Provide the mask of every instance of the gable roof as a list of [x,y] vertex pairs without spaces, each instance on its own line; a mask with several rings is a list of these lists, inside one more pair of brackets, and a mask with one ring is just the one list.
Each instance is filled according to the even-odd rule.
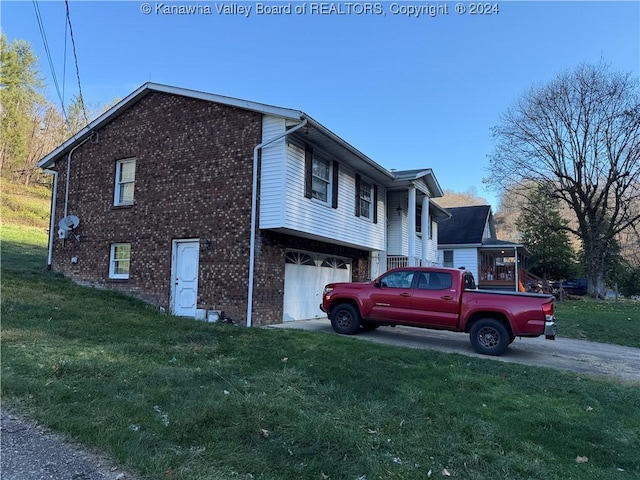
[[491,207],[488,205],[479,205],[475,206],[471,206],[448,208],[447,209],[451,215],[450,219],[438,225],[438,244],[443,245],[461,245],[468,244],[481,245],[486,224],[491,214]]
[[392,172],[394,176],[394,183],[391,189],[402,189],[412,185],[415,185],[418,180],[423,179],[429,190],[430,198],[442,197],[444,193],[433,173],[432,169],[427,169],[401,170],[402,171],[393,170]]
[[91,137],[93,133],[116,118],[131,106],[153,92],[161,92],[214,102],[267,114],[274,115],[294,120],[300,120],[303,113],[299,111],[285,108],[277,107],[230,97],[154,83],[147,82],[88,124],[82,129],[38,162],[38,168],[49,168],[59,159],[65,155],[75,147]]
[[367,176],[389,189],[407,187],[412,182],[423,180],[430,191],[430,197],[441,197],[443,193],[431,169],[425,169],[397,172],[386,169],[302,111],[294,109],[279,107],[247,100],[151,82],[146,82],[122,100],[94,120],[39,161],[37,166],[43,169],[49,168],[72,151],[76,147],[93,137],[95,132],[112,121],[136,103],[153,92],[159,92],[212,102],[274,116],[280,117],[292,122],[307,122],[304,135],[309,142],[319,146],[329,154],[339,158],[357,170],[366,171]]

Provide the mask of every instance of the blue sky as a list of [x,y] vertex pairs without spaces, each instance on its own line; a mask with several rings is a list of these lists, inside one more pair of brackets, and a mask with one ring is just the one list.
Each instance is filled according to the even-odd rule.
[[[640,74],[640,1],[505,1],[488,3],[498,6],[498,13],[470,15],[471,2],[463,2],[468,13],[456,13],[456,2],[399,1],[378,3],[382,14],[308,14],[312,4],[331,2],[292,1],[266,2],[150,1],[151,14],[142,14],[143,1],[69,1],[69,5],[83,95],[90,105],[101,105],[123,97],[147,81],[206,91],[304,111],[387,169],[432,168],[443,189],[462,191],[473,189],[497,207],[497,194],[485,190],[480,180],[487,175],[488,159],[493,147],[490,129],[499,122],[500,115],[533,85],[547,83],[559,73],[585,62],[608,61],[615,70]],[[37,1],[60,88],[64,90],[65,102],[78,93],[76,74],[65,17],[64,1]],[[50,100],[59,103],[32,1],[2,1],[1,26],[8,39],[28,40],[39,57]],[[306,3],[307,14],[256,15],[257,3],[299,6]],[[394,12],[400,7],[428,5],[439,8],[437,16],[408,16]],[[162,5],[192,5],[202,13],[191,15],[162,15]],[[233,4],[253,7],[249,16],[218,14],[216,6]],[[377,2],[332,2],[346,13],[348,3],[358,3],[357,9]],[[212,14],[203,13],[208,5]]]

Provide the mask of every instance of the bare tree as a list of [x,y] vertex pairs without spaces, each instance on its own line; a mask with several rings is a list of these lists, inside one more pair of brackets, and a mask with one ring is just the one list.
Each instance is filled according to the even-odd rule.
[[452,190],[444,190],[444,196],[435,200],[437,204],[445,208],[452,207],[456,207],[476,205],[487,205],[489,202],[484,198],[477,195],[476,189],[472,187],[464,192],[456,192]]
[[495,187],[510,190],[524,182],[536,185],[544,192],[567,206],[577,218],[577,226],[568,223],[561,227],[577,236],[582,244],[589,281],[589,295],[602,297],[605,289],[604,280],[608,267],[608,252],[620,234],[635,229],[640,221],[640,209],[634,200],[640,196],[640,96],[638,79],[630,75],[612,72],[608,65],[602,62],[597,65],[582,65],[572,71],[560,74],[547,85],[534,87],[501,117],[501,123],[492,130],[497,142],[495,150],[490,159],[491,173],[487,181]]

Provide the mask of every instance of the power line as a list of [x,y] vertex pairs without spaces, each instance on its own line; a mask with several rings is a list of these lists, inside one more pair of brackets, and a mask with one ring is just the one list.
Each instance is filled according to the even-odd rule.
[[43,42],[45,51],[48,61],[56,91],[61,104],[62,114],[65,121],[68,125],[68,120],[64,104],[64,98],[61,92],[57,78],[47,38],[37,0],[33,0],[34,9],[38,25]]
[[69,28],[69,32],[72,44],[72,49],[74,57],[75,62],[76,74],[79,92],[79,99],[82,110],[86,124],[90,123],[89,122],[86,111],[84,102],[84,98],[82,92],[77,56],[75,42],[70,16],[69,8],[69,4],[68,0],[65,0],[66,10],[66,16]]

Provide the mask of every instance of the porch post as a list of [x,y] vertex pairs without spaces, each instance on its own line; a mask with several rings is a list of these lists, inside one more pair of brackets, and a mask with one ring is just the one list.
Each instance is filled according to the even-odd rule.
[[517,247],[514,247],[515,265],[515,291],[518,292],[519,290],[519,274],[518,269],[519,271],[518,258],[518,254]]
[[431,226],[429,208],[429,198],[426,194],[422,198],[422,210],[421,214],[422,236],[422,266],[427,266],[427,261],[429,253],[429,243],[431,235]]
[[408,194],[408,235],[408,266],[416,266],[416,194],[416,190],[415,186],[410,186]]

